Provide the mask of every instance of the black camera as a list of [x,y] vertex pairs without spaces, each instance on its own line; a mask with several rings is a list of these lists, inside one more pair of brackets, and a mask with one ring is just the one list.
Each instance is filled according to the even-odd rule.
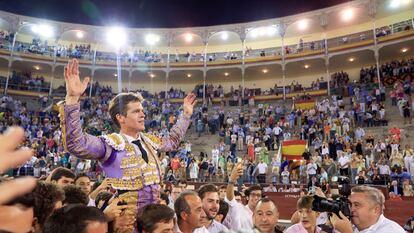
[[319,212],[323,212],[334,213],[339,217],[340,217],[339,212],[341,212],[348,218],[352,217],[351,216],[350,204],[347,198],[343,197],[341,197],[335,200],[330,200],[314,195],[314,199],[312,205],[312,210]]

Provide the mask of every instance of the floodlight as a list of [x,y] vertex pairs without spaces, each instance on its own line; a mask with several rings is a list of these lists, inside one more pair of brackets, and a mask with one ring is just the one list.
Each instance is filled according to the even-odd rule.
[[298,23],[298,28],[301,30],[305,30],[308,26],[308,20],[304,19],[302,21],[301,19]]
[[353,15],[353,10],[351,9],[347,9],[343,11],[342,14],[342,18],[344,21],[348,21],[352,19]]
[[107,42],[111,44],[117,48],[121,47],[121,46],[125,45],[127,38],[127,37],[126,33],[124,29],[119,27],[113,27],[109,29],[107,33]]
[[31,28],[32,32],[37,33],[39,32],[39,28],[38,25],[32,25]]
[[401,0],[391,0],[390,3],[390,8],[397,8],[401,6]]
[[221,35],[221,39],[223,40],[227,40],[228,38],[228,34],[225,32],[224,31]]
[[76,34],[77,38],[82,39],[84,37],[84,33],[81,31],[77,31]]
[[188,32],[185,36],[185,41],[187,42],[191,42],[193,39],[193,35],[189,33]]
[[266,33],[266,29],[262,27],[263,28],[257,29],[259,30],[259,34],[260,36],[264,36]]

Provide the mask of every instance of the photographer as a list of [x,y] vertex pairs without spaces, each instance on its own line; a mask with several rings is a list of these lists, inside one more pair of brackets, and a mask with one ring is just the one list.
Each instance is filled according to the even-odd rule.
[[351,222],[340,211],[340,218],[335,214],[330,219],[335,229],[343,233],[349,233],[353,232],[358,233],[404,233],[404,229],[395,222],[387,219],[383,214],[385,198],[381,191],[375,188],[367,186],[357,186],[351,189],[351,195],[349,196],[351,215]]

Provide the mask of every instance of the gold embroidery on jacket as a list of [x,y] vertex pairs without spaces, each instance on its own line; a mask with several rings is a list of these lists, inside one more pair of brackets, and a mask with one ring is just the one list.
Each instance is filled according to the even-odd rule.
[[66,121],[64,107],[64,101],[62,101],[57,104],[59,112],[60,121],[60,125],[62,136],[62,143],[64,147],[64,150],[67,151],[66,131]]
[[125,151],[125,155],[120,162],[120,167],[122,170],[122,179],[114,178],[110,179],[110,182],[114,188],[122,190],[140,190],[145,186],[149,186],[154,184],[158,184],[161,182],[160,175],[159,163],[156,150],[156,146],[154,142],[149,143],[149,139],[142,134],[141,133],[143,143],[147,149],[148,157],[148,164],[141,156],[141,152],[138,150],[136,151],[133,145],[129,143],[126,138],[119,134],[111,134],[109,135],[105,135],[105,139],[112,148],[117,147],[119,149],[121,145]]

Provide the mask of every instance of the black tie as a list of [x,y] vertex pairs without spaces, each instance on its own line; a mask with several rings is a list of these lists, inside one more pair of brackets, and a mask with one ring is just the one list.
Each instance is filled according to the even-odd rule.
[[134,144],[138,146],[141,152],[142,157],[148,164],[148,156],[146,151],[143,147],[141,143],[141,140],[136,140],[132,142]]

